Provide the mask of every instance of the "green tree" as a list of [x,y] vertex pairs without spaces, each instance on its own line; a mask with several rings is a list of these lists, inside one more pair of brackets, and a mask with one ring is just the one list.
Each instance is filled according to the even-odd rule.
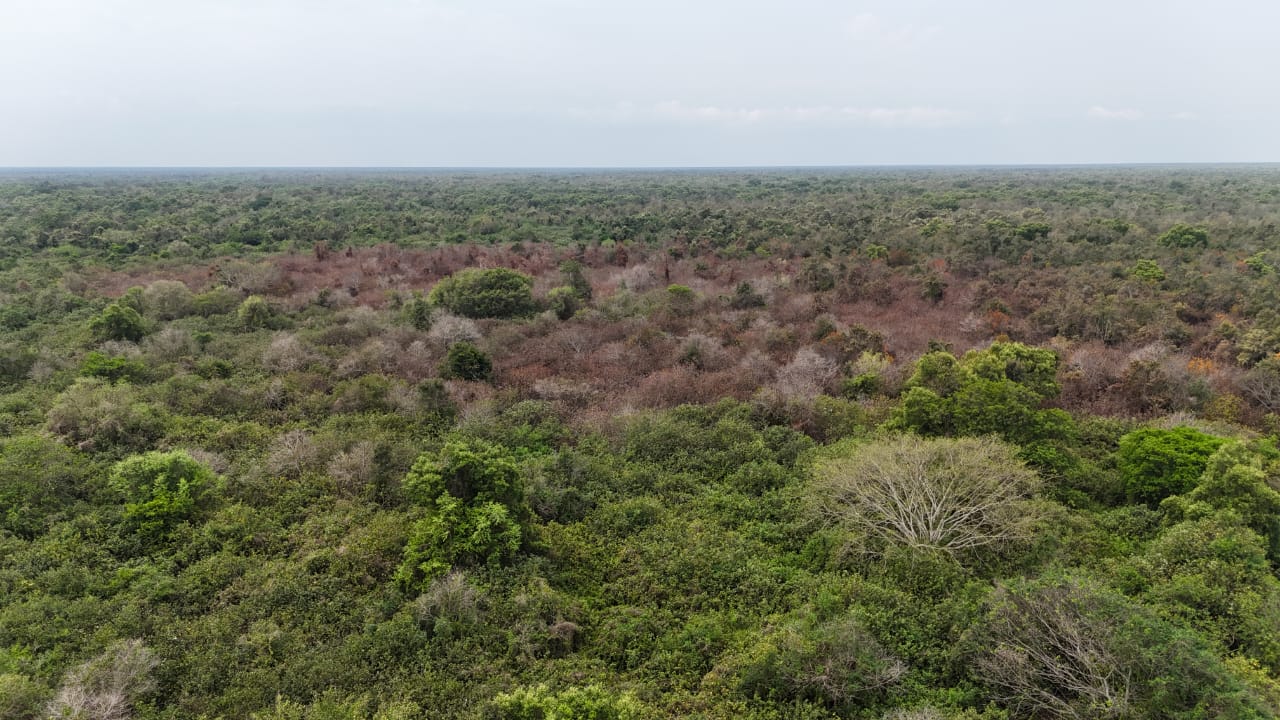
[[763,295],[756,291],[750,282],[743,281],[736,286],[734,295],[730,301],[730,306],[734,309],[740,310],[763,307],[767,304]]
[[430,303],[424,298],[420,292],[415,291],[409,301],[404,305],[403,314],[411,326],[420,331],[426,331],[431,329],[433,318],[433,310]]
[[158,538],[178,523],[193,516],[215,484],[216,478],[213,471],[183,451],[145,453],[122,460],[113,467],[109,476],[109,485],[125,498],[125,516],[140,534],[150,539]]
[[440,280],[429,293],[428,299],[433,305],[445,308],[456,314],[471,318],[508,318],[528,316],[538,309],[532,295],[532,277],[508,268],[468,268]]
[[406,496],[425,511],[425,516],[413,526],[397,576],[402,586],[415,587],[442,575],[457,565],[499,564],[513,557],[523,544],[522,522],[529,516],[524,488],[514,454],[503,446],[482,440],[456,437],[448,439],[438,452],[421,454],[402,482]]
[[89,329],[97,341],[119,340],[137,342],[147,333],[147,326],[141,315],[133,308],[118,302],[110,304],[97,316],[90,321]]
[[1130,276],[1138,280],[1156,283],[1164,281],[1166,277],[1165,273],[1159,264],[1153,260],[1147,259],[1140,259],[1128,271]]
[[585,274],[583,267],[578,261],[570,259],[561,263],[559,269],[565,284],[572,288],[577,297],[583,302],[589,302],[593,297],[593,289]]
[[87,354],[81,365],[80,372],[84,376],[101,378],[114,382],[123,381],[137,381],[144,378],[148,372],[144,363],[121,356],[109,356],[96,350]]
[[1225,649],[1242,651],[1275,671],[1280,665],[1280,639],[1273,630],[1280,622],[1280,583],[1273,574],[1261,536],[1243,524],[1241,516],[1231,511],[1219,511],[1176,523],[1162,532],[1142,554],[1125,563],[1119,573],[1126,592],[1139,598],[1165,616],[1197,629]]
[[1154,504],[1169,496],[1188,492],[1205,470],[1209,459],[1225,441],[1187,427],[1178,427],[1171,429],[1144,428],[1130,433],[1120,438],[1116,461],[1124,482],[1127,496],[1132,500]]
[[580,297],[572,286],[562,286],[551,289],[547,294],[547,301],[551,309],[560,320],[567,320],[575,314],[580,306]]
[[263,297],[256,295],[251,295],[242,302],[237,311],[237,317],[243,327],[247,329],[258,329],[266,327],[269,323],[272,315],[271,308]]
[[1204,471],[1192,489],[1184,495],[1166,498],[1160,507],[1171,521],[1204,517],[1219,511],[1228,511],[1239,517],[1243,523],[1267,540],[1268,551],[1273,558],[1280,557],[1280,493],[1272,487],[1262,466],[1261,458],[1242,441],[1229,441],[1222,444],[1206,461]]
[[891,422],[891,426],[926,435],[975,435],[998,434],[1012,441],[1023,443],[1044,439],[1068,437],[1073,430],[1070,416],[1058,409],[1041,409],[1043,402],[1056,396],[1059,391],[1056,375],[1058,360],[1054,352],[1017,343],[994,343],[988,349],[971,351],[959,360],[946,351],[929,352],[920,358],[911,377],[905,385],[906,390]]
[[446,378],[454,378],[471,381],[489,381],[492,376],[492,362],[486,353],[471,343],[463,341],[452,344],[448,349],[440,370],[442,376]]
[[1171,227],[1164,233],[1159,236],[1158,241],[1162,244],[1170,247],[1181,248],[1207,247],[1209,236],[1208,231],[1202,227],[1193,226],[1183,223],[1177,223]]
[[696,293],[689,287],[673,283],[666,288],[666,301],[669,311],[674,315],[682,317],[692,314],[697,298]]

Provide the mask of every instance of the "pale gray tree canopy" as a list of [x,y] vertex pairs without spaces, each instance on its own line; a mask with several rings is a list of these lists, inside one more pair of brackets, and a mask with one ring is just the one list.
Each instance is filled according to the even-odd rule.
[[1255,0],[1079,0],[1070,3],[922,0],[681,1],[471,0],[7,0],[0,3],[0,166],[316,166],[668,166],[1178,162],[1263,162],[1280,160],[1280,94],[1273,91],[1280,59],[1272,34],[1280,24],[1280,4]]

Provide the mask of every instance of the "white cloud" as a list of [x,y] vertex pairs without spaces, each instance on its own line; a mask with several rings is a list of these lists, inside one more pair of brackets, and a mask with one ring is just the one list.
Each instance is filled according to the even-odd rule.
[[1142,118],[1143,114],[1140,110],[1129,108],[1112,108],[1096,105],[1089,108],[1088,112],[1088,116],[1095,119],[1105,120],[1134,121]]

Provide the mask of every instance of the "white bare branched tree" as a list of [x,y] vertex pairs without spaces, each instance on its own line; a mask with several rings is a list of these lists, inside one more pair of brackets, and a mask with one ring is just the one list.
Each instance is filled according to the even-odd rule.
[[820,461],[815,469],[814,499],[817,510],[837,523],[846,525],[889,543],[954,552],[1027,538],[1039,516],[1029,498],[1040,486],[1039,477],[1015,457],[1012,447],[993,437],[927,439],[906,435],[857,445],[849,455]]
[[46,718],[62,720],[127,720],[133,716],[133,706],[138,697],[155,689],[155,681],[150,674],[159,662],[153,653],[138,639],[117,642],[102,653],[68,672],[56,695],[47,708]]

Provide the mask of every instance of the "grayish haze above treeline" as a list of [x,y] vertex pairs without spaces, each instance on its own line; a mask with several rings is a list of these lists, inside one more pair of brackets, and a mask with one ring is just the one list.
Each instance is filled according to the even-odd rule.
[[747,2],[442,0],[0,0],[0,166],[661,166],[1018,163],[1240,162],[1280,161],[1278,73],[1280,4],[1261,0],[1017,2],[1008,0],[945,2],[940,0]]

